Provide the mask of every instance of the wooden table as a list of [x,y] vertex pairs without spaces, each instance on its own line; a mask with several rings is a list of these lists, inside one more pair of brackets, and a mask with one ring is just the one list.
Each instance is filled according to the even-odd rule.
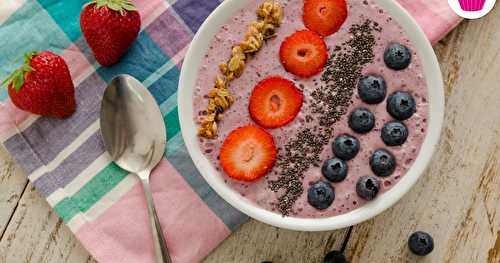
[[[406,241],[409,235],[416,230],[423,230],[431,233],[435,241],[435,251],[418,262],[477,262],[500,263],[500,8],[498,7],[486,17],[476,21],[465,21],[435,47],[440,61],[445,82],[446,104],[446,117],[439,148],[430,166],[414,188],[393,207],[375,218],[349,229],[317,233],[296,232],[278,229],[252,220],[243,226],[207,258],[206,262],[260,262],[266,260],[277,262],[321,262],[324,255],[331,250],[344,248],[350,262],[412,262],[418,259],[408,252]],[[0,262],[72,262],[95,262],[43,199],[39,195],[4,150],[0,148]]]

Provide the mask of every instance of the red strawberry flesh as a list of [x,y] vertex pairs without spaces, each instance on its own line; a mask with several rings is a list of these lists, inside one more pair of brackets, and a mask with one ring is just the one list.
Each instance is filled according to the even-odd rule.
[[253,181],[259,179],[270,171],[274,165],[276,158],[277,152],[272,135],[260,127],[253,125],[247,125],[233,130],[226,138],[221,148],[219,158],[223,169],[227,175],[237,180],[246,181]]
[[59,118],[66,118],[75,112],[76,108],[75,94],[73,84],[69,70],[63,58],[49,51],[44,51],[32,55],[26,63],[31,67],[31,70],[25,72],[23,78],[21,86],[17,87],[14,82],[9,83],[8,88],[8,92],[12,102],[20,109],[39,115],[48,116]]
[[300,110],[303,102],[303,95],[295,86],[293,82],[278,76],[273,76],[260,81],[253,90],[250,98],[249,107],[250,114],[253,120],[263,127],[268,128],[275,128],[283,126],[291,122],[296,117]]
[[[139,13],[134,10],[121,9],[121,11],[114,10],[106,6],[97,7],[96,3],[91,3],[83,8],[80,17],[80,25],[83,34],[97,61],[103,66],[110,66],[118,62],[127,51],[137,37],[140,30],[141,21]],[[129,1],[121,1],[124,5]],[[127,9],[129,4],[127,4]]]
[[298,31],[285,39],[281,45],[280,50],[280,60],[285,69],[289,72],[300,77],[308,78],[321,72],[326,63],[328,58],[327,47],[321,36],[314,32],[309,30],[301,30],[303,31]]
[[348,11],[347,10],[347,5],[345,0],[304,0],[303,16],[303,20],[306,27],[310,30],[314,31],[323,36],[328,36],[338,31],[347,18]]

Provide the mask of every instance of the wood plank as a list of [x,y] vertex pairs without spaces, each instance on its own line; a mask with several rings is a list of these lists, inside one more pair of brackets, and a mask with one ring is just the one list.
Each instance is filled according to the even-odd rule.
[[348,229],[325,232],[299,232],[280,229],[252,220],[251,220],[234,233],[219,246],[204,262],[207,263],[232,262],[245,263],[256,263],[266,261],[271,261],[276,263],[283,262],[322,262],[324,255],[332,250],[340,250]]
[[27,184],[27,179],[11,158],[9,156],[4,148],[0,145],[0,240],[14,212],[18,205],[18,203]]
[[25,193],[19,202],[19,205],[8,226],[0,243],[0,262],[7,262],[11,263],[22,262],[45,262],[58,263],[69,262],[73,263],[86,262],[95,262],[88,253],[76,239],[70,231],[52,210],[43,198],[42,199],[30,183],[28,185]]
[[500,216],[496,214],[500,209],[500,92],[500,44],[500,8],[497,7],[489,16],[476,21],[464,22],[454,32],[438,45],[436,49],[439,56],[446,83],[446,94],[447,98],[445,124],[438,150],[429,168],[416,185],[399,203],[381,215],[363,224],[355,226],[347,247],[347,255],[351,262],[413,262],[418,259],[407,250],[407,238],[413,231],[422,230],[431,233],[435,241],[435,251],[417,262],[477,262],[500,263]]

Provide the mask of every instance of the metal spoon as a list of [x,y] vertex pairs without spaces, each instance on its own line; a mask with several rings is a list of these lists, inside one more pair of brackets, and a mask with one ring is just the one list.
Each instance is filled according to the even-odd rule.
[[102,135],[105,147],[116,164],[126,170],[139,176],[142,182],[147,201],[157,262],[164,262],[171,263],[171,261],[154,205],[149,183],[150,172],[161,160],[165,151],[166,143],[166,130],[162,114],[154,98],[141,83],[130,75],[117,75],[106,88],[102,101],[100,122]]

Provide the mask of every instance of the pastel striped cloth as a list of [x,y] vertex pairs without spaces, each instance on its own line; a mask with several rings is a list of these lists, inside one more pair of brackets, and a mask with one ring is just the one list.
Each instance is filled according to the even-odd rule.
[[[187,152],[180,134],[176,101],[178,79],[183,57],[194,34],[207,16],[223,0],[134,0],[142,16],[142,30],[136,42],[119,64],[109,68],[100,67],[91,54],[79,30],[79,12],[86,0],[7,0],[0,3],[0,79],[4,79],[16,66],[14,62],[25,52],[33,50],[51,50],[62,55],[68,63],[75,85],[79,110],[69,119],[59,120],[32,115],[15,108],[8,98],[5,90],[0,90],[0,140],[39,191],[93,256],[100,262],[154,262],[154,256],[144,196],[139,181],[112,163],[101,142],[98,117],[101,97],[107,82],[116,74],[129,73],[144,83],[155,97],[168,124],[168,147],[165,158],[151,176],[154,196],[162,226],[166,233],[168,245],[176,263],[200,261],[247,218],[224,201],[210,188],[197,171]],[[438,40],[460,21],[442,0],[400,0],[401,4],[415,17],[433,42]]]

